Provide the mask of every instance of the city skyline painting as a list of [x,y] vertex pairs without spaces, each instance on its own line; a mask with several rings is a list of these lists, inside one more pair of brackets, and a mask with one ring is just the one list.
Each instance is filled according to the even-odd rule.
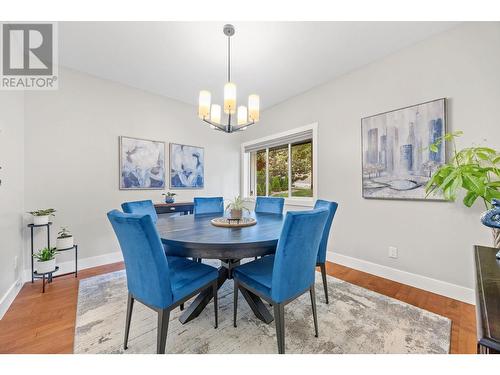
[[362,179],[363,183],[362,192],[364,198],[393,199],[414,199],[443,200],[442,194],[437,192],[426,197],[425,187],[431,176],[445,161],[446,150],[444,142],[439,145],[437,152],[432,152],[428,147],[446,132],[446,104],[444,98],[368,117],[361,119],[362,131]]

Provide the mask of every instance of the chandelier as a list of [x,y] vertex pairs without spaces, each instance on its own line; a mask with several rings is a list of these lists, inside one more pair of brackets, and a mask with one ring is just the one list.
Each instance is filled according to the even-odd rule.
[[227,82],[224,86],[224,98],[223,109],[227,119],[227,123],[222,123],[221,108],[220,104],[211,104],[211,93],[205,89],[199,92],[199,103],[198,114],[199,118],[210,125],[212,129],[230,133],[243,130],[259,121],[259,105],[260,100],[258,95],[253,94],[248,96],[248,107],[244,106],[237,106],[236,96],[236,86],[234,82],[231,82],[231,43],[230,39],[235,33],[234,25],[226,24],[223,28],[223,33],[227,36],[228,42]]

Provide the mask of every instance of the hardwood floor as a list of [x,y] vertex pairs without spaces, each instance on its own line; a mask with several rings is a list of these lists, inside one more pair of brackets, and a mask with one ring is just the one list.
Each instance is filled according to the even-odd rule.
[[[80,271],[77,279],[70,275],[56,279],[46,290],[45,294],[41,293],[41,282],[26,283],[4,317],[0,322],[0,353],[72,353],[78,289],[78,280],[85,278],[118,270],[123,268],[123,263],[115,263]],[[351,283],[400,300],[452,319],[451,353],[476,353],[476,335],[475,310],[473,305],[468,304],[412,287],[332,263],[327,263],[327,270],[328,274]]]

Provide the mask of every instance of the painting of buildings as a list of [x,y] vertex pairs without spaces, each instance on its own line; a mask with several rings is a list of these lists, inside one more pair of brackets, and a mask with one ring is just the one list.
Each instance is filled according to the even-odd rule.
[[445,134],[446,124],[446,107],[445,98],[428,102],[364,118],[361,120],[362,130],[362,175],[363,186],[362,190],[364,198],[399,199],[417,199],[440,200],[444,199],[438,192],[426,197],[425,186],[433,172],[445,162],[446,151],[444,142],[439,145],[436,153],[430,150],[429,146]]

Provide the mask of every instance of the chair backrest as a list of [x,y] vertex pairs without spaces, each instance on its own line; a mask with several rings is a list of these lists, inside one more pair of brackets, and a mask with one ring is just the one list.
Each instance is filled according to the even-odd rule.
[[124,259],[126,271],[128,288],[133,296],[145,304],[159,308],[165,308],[172,303],[172,295],[169,266],[166,257],[160,238],[150,215],[140,215],[123,213],[115,209],[107,214],[120,244]]
[[283,302],[305,291],[314,283],[317,252],[323,230],[328,217],[328,212],[325,208],[316,210],[287,212],[275,255],[273,270],[271,290],[271,296],[274,301],[279,302]]
[[123,202],[121,206],[124,213],[143,215],[149,215],[154,223],[157,223],[158,217],[152,201],[150,200],[144,200],[143,201]]
[[223,197],[194,197],[194,214],[214,214],[218,213],[223,214],[224,212],[224,206]]
[[317,200],[315,204],[315,209],[321,208],[325,208],[329,210],[329,215],[323,232],[321,241],[319,247],[317,261],[317,263],[326,263],[326,258],[327,248],[329,236],[330,231],[335,214],[338,207],[338,203],[337,202],[321,200]]
[[263,197],[259,196],[256,198],[255,213],[265,213],[282,214],[284,205],[284,198],[276,197]]

